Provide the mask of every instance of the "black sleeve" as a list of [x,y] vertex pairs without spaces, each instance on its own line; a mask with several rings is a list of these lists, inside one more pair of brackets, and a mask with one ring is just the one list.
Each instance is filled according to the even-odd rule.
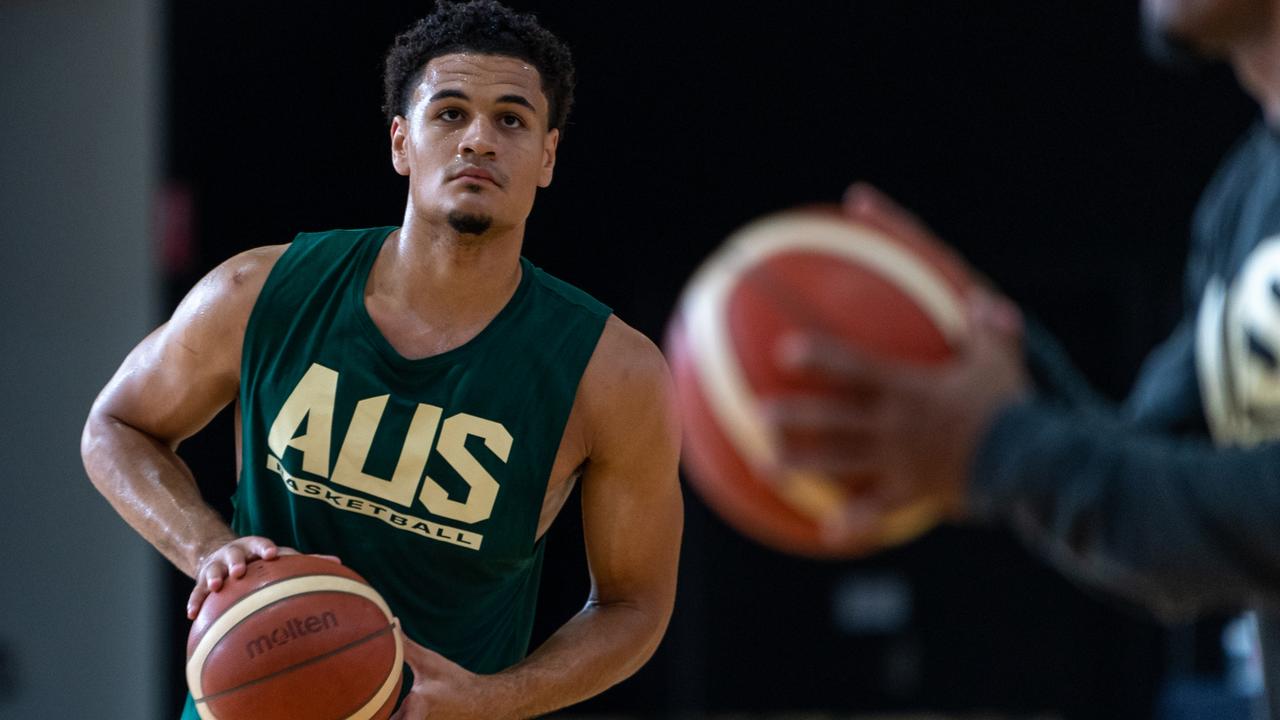
[[1009,408],[999,415],[978,449],[970,492],[972,505],[979,516],[1007,519],[1069,574],[1148,606],[1166,616],[1182,616],[1201,610],[1257,603],[1280,607],[1280,445],[1271,444],[1248,450],[1215,448],[1208,441],[1176,439],[1142,430],[1111,415],[1087,413],[1042,400],[1033,400]]

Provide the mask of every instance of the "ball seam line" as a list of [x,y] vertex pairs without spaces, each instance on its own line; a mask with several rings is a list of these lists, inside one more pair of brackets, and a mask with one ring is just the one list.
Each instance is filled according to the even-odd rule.
[[199,698],[192,698],[195,703],[206,703],[210,701],[253,685],[261,683],[297,669],[315,663],[382,636],[394,630],[395,626],[392,622],[388,625],[336,648],[294,664],[240,684]]

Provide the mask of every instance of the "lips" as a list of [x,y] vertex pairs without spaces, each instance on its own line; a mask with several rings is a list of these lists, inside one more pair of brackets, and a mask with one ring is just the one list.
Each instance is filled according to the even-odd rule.
[[461,179],[474,181],[478,180],[487,182],[501,188],[501,184],[493,174],[486,170],[476,167],[468,167],[455,172],[450,179],[455,180]]

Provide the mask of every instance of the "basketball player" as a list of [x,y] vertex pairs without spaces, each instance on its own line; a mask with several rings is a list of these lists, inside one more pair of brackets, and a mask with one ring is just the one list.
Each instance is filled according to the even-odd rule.
[[[186,612],[193,617],[207,595],[245,572],[246,562],[297,552],[333,555],[366,577],[384,595],[406,634],[408,676],[396,718],[521,718],[539,715],[595,695],[633,673],[651,656],[665,630],[673,604],[683,514],[676,473],[679,431],[670,409],[668,372],[657,348],[593,298],[537,269],[519,254],[536,190],[550,184],[572,94],[573,69],[568,49],[534,20],[489,0],[444,5],[397,38],[387,57],[385,83],[392,166],[409,181],[401,226],[301,234],[290,244],[251,250],[222,263],[195,287],[167,322],[138,344],[100,395],[87,421],[81,450],[91,479],[127,522],[196,582]],[[579,480],[592,587],[585,608],[526,658],[543,550],[543,536]],[[196,482],[173,450],[231,401],[236,401],[241,469],[230,528],[202,501]],[[183,717],[196,717],[190,699]]]
[[[1227,59],[1244,88],[1262,106],[1263,117],[1228,158],[1206,192],[1196,215],[1187,281],[1189,313],[1172,335],[1151,355],[1123,409],[1069,401],[1046,386],[1033,387],[1020,345],[1023,331],[1016,307],[986,291],[971,298],[972,333],[953,365],[934,371],[910,371],[870,361],[824,337],[792,337],[779,348],[779,362],[795,372],[825,375],[848,390],[837,398],[788,398],[772,408],[773,425],[790,465],[873,479],[831,532],[845,542],[869,541],[885,510],[925,498],[943,504],[954,518],[998,518],[1013,522],[1053,559],[1077,576],[1165,612],[1184,614],[1211,608],[1280,604],[1280,443],[1280,375],[1280,27],[1280,3],[1273,0],[1144,0],[1144,21],[1155,34],[1206,57]],[[930,235],[921,223],[868,186],[852,186],[843,204],[848,215],[897,235]],[[1280,675],[1280,626],[1262,614],[1263,638],[1273,700]],[[1030,338],[1028,357],[1036,357],[1039,343]]]

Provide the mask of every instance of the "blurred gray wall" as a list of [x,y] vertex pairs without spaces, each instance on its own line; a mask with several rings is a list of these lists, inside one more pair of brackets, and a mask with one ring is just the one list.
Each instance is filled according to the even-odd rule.
[[0,718],[148,719],[159,717],[160,613],[182,611],[158,607],[159,557],[116,516],[87,480],[79,459],[78,438],[90,402],[133,344],[154,324],[157,294],[150,239],[151,206],[159,171],[161,12],[159,0],[0,0]]

